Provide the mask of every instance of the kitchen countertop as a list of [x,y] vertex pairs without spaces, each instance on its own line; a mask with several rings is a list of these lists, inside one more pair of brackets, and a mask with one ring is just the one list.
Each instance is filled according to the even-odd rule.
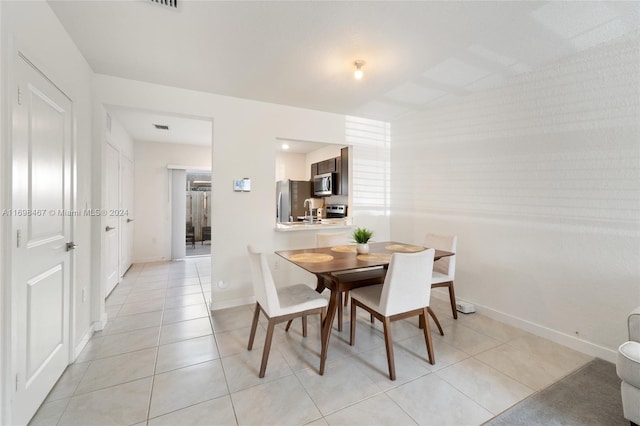
[[340,229],[351,228],[354,226],[348,223],[351,221],[344,219],[324,219],[320,222],[309,223],[303,222],[289,222],[277,223],[275,227],[275,231],[280,232],[305,231],[332,229]]

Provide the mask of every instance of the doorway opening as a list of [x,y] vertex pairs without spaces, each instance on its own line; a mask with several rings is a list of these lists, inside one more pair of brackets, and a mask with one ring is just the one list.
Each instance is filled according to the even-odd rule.
[[211,224],[210,220],[211,214],[210,210],[211,202],[211,173],[199,171],[186,171],[186,212],[185,216],[186,222],[185,244],[186,243],[185,253],[187,257],[196,256],[209,256],[211,253]]

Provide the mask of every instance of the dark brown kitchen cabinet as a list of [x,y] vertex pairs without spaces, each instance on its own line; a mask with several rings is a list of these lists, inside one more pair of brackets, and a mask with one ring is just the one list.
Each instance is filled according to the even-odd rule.
[[315,176],[327,173],[336,173],[336,180],[334,183],[335,190],[337,195],[348,195],[348,180],[349,154],[348,147],[341,148],[341,156],[311,164],[311,180]]
[[317,174],[331,173],[336,172],[337,172],[336,167],[336,161],[335,157],[330,159],[326,160],[317,163],[317,169],[318,167]]
[[349,154],[348,147],[341,148],[341,156],[339,157],[340,161],[339,179],[340,183],[339,187],[340,189],[339,193],[342,195],[348,195],[348,174]]

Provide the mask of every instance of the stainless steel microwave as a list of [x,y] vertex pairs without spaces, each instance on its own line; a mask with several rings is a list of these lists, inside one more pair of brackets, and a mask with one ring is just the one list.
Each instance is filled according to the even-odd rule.
[[323,174],[317,175],[313,178],[313,187],[315,196],[330,196],[336,193],[336,173],[327,173]]

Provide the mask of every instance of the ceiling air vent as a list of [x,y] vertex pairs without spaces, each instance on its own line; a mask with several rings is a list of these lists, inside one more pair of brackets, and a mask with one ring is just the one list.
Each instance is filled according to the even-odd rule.
[[178,0],[149,0],[150,2],[161,5],[169,7],[176,8],[177,10],[177,6]]
[[169,126],[168,125],[160,124],[153,124],[154,127],[158,130],[169,130]]

